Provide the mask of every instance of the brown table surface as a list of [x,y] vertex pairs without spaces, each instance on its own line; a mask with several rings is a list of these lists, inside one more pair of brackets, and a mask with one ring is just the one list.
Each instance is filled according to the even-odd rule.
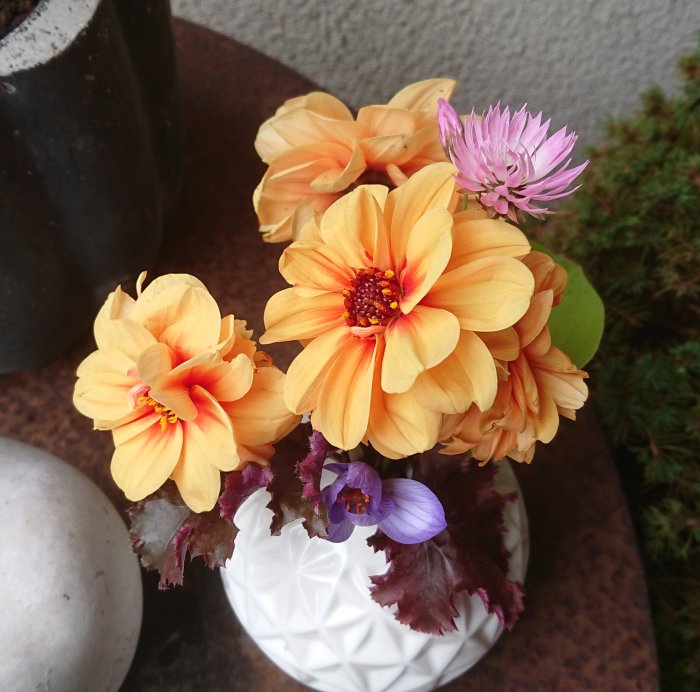
[[[525,611],[512,633],[506,633],[480,664],[444,689],[451,690],[649,690],[658,688],[658,671],[644,576],[625,500],[608,448],[588,405],[575,424],[565,421],[554,443],[540,447],[533,465],[516,467],[528,511],[532,542]],[[203,279],[225,313],[233,312],[261,334],[263,309],[268,296],[285,285],[276,268],[282,246],[261,243],[250,197],[264,169],[252,148],[256,129],[285,99],[313,89],[309,81],[280,64],[243,45],[189,23],[176,21],[175,28],[186,125],[186,180],[180,207],[152,276],[167,272],[189,272]],[[277,670],[247,637],[229,607],[219,576],[197,561],[188,565],[184,587],[159,592],[155,573],[144,573],[144,622],[136,655],[123,691],[267,691],[306,689]],[[0,433],[47,450],[80,468],[104,490],[121,511],[127,503],[110,479],[111,435],[91,431],[91,422],[72,409],[71,398],[76,366],[94,348],[91,335],[85,335],[68,354],[39,369],[0,377]],[[296,349],[289,346],[268,349],[285,369]]]

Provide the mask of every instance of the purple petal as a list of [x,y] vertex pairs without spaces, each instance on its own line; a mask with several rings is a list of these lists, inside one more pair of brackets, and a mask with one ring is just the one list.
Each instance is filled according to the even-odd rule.
[[428,540],[444,530],[447,526],[443,507],[437,497],[427,486],[414,480],[402,478],[384,480],[383,485],[384,495],[395,503],[395,507],[392,513],[378,523],[379,529],[392,539],[400,543],[413,544]]
[[354,529],[354,525],[349,521],[344,521],[339,523],[333,523],[329,526],[327,539],[331,542],[338,543],[343,542],[349,538]]
[[351,462],[348,466],[347,474],[345,480],[345,484],[353,488],[357,488],[370,497],[370,502],[369,509],[371,513],[375,513],[379,510],[382,494],[382,482],[380,476],[374,468],[363,462]]
[[339,493],[344,487],[342,480],[334,483],[321,490],[321,497],[327,509],[329,520],[334,524],[345,521],[345,512],[341,504],[336,502]]

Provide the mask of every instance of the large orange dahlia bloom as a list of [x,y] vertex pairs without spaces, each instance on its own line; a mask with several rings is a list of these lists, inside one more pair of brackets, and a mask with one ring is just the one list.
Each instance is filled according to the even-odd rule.
[[255,143],[256,150],[268,167],[252,198],[264,240],[271,242],[282,242],[297,238],[302,225],[316,213],[321,213],[350,188],[372,177],[397,187],[415,172],[429,163],[445,161],[437,124],[437,105],[440,98],[449,99],[456,83],[449,79],[430,79],[413,84],[401,90],[386,105],[372,105],[361,108],[355,118],[343,103],[329,94],[316,92],[286,101],[260,128]]
[[216,302],[201,282],[190,275],[168,275],[158,278],[142,291],[143,273],[137,283],[137,300],[118,288],[110,295],[95,320],[94,333],[98,349],[80,363],[73,401],[79,411],[94,420],[95,429],[111,430],[116,447],[110,468],[115,481],[130,500],[137,501],[156,491],[169,477],[175,481],[184,501],[195,512],[207,511],[215,505],[220,491],[220,472],[239,468],[247,462],[266,463],[274,450],[271,445],[290,431],[299,420],[282,402],[284,374],[272,365],[268,355],[258,352],[243,321],[221,316]]
[[291,286],[270,298],[265,313],[266,330],[261,343],[300,340],[306,345],[288,369],[284,392],[287,407],[298,413],[312,411],[311,422],[334,446],[348,450],[366,440],[387,457],[398,458],[429,449],[437,442],[443,413],[464,412],[473,401],[482,410],[490,409],[497,391],[497,375],[493,355],[475,332],[497,332],[513,325],[527,311],[534,286],[532,273],[518,258],[531,249],[523,233],[508,223],[453,213],[457,197],[452,164],[434,164],[417,172],[403,185],[389,192],[384,186],[362,186],[335,202],[318,221],[312,219],[303,230],[304,239],[291,244],[281,256],[280,271]]
[[489,339],[498,336],[498,351],[492,349],[499,366],[499,383],[494,405],[487,411],[481,411],[473,405],[465,414],[445,417],[442,436],[448,442],[442,452],[453,454],[471,451],[473,456],[483,462],[508,456],[515,460],[529,463],[533,458],[537,441],[548,444],[554,437],[559,427],[559,415],[575,420],[575,411],[582,407],[587,398],[586,373],[575,366],[567,355],[553,345],[547,323],[552,308],[560,303],[567,279],[566,271],[544,253],[532,252],[522,260],[531,270],[535,279],[534,294],[526,314],[509,330],[497,335],[482,335],[488,345]]

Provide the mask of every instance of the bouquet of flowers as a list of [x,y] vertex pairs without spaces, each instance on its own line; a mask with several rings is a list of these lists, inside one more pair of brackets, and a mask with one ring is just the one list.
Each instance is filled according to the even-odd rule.
[[588,397],[583,365],[594,354],[602,329],[602,305],[579,268],[532,242],[517,225],[526,217],[552,213],[543,204],[572,193],[571,185],[587,164],[570,166],[576,135],[564,128],[548,137],[550,123],[522,108],[513,114],[499,106],[461,117],[448,102],[455,85],[451,79],[431,79],[404,88],[386,104],[362,107],[356,115],[332,95],[316,92],[286,102],[260,129],[254,146],[268,167],[252,198],[265,242],[290,242],[278,266],[289,287],[269,297],[260,344],[297,341],[302,347],[285,375],[255,343],[245,321],[222,313],[202,281],[185,273],[158,277],[144,288],[145,274],[138,277],[135,299],[117,286],[95,319],[96,350],[79,366],[74,405],[115,438],[111,475],[130,501],[131,540],[145,567],[160,570],[161,587],[182,583],[185,558],[202,556],[211,567],[221,566],[234,551],[235,512],[250,494],[263,487],[270,493],[271,533],[300,518],[311,539],[343,542],[357,526],[377,526],[367,548],[386,552],[388,571],[372,577],[371,597],[380,604],[393,606],[396,618],[417,630],[438,634],[455,628],[454,596],[461,592],[478,593],[489,611],[510,629],[523,607],[523,584],[508,580],[508,553],[503,544],[503,507],[513,499],[494,490],[495,462],[505,457],[530,464],[538,444],[554,439],[561,415],[572,419]]

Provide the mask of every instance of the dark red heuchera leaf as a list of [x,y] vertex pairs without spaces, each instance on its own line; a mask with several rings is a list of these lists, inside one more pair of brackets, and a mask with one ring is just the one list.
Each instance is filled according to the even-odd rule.
[[462,591],[479,594],[488,612],[495,613],[503,626],[510,630],[523,608],[523,584],[507,579],[509,553],[503,542],[504,531],[503,507],[515,497],[501,495],[494,490],[495,464],[480,468],[473,461],[446,459],[435,453],[427,453],[414,460],[414,478],[428,485],[439,498],[446,512],[447,528],[431,540],[415,545],[398,544],[379,531],[367,540],[376,551],[384,549],[389,566],[386,574],[370,577],[373,584],[370,590],[373,599],[383,606],[397,604],[397,620],[416,630],[436,634],[454,630],[457,612],[453,598]]
[[145,568],[158,570],[160,574],[159,588],[164,589],[170,585],[182,585],[184,563],[188,551],[191,558],[202,557],[210,568],[221,567],[232,554],[236,532],[236,528],[221,515],[218,506],[206,513],[194,513],[184,503],[174,483],[168,482],[154,494],[130,507],[128,511],[130,519],[130,537],[134,551],[140,556],[141,562]]
[[260,488],[266,486],[272,480],[272,473],[270,468],[251,463],[241,471],[228,472],[225,476],[224,489],[218,501],[221,516],[232,524],[234,515],[243,502],[254,492]]
[[[272,498],[267,506],[274,514],[270,527],[272,535],[278,535],[286,524],[299,518],[303,518],[303,525],[310,537],[326,537],[329,522],[325,505],[317,501],[315,495],[317,491],[315,466],[322,443],[314,440],[309,425],[300,425],[277,445],[275,453],[270,462],[273,477],[267,488]],[[303,482],[297,473],[298,466],[302,469],[307,480]],[[308,485],[311,489],[307,491],[309,498],[304,492]]]
[[324,462],[328,455],[331,446],[320,432],[314,430],[309,439],[309,451],[305,458],[297,463],[295,471],[303,486],[302,496],[307,499],[317,514],[321,511],[323,504],[320,491],[321,476]]

